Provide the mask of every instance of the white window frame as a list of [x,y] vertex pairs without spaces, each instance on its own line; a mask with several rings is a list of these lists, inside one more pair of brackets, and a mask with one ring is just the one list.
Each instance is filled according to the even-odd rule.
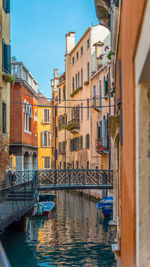
[[[44,131],[42,131],[42,147],[50,147],[51,140],[50,139],[50,131],[46,130]],[[45,139],[44,141],[45,135],[46,133],[46,146],[45,143]]]
[[[44,169],[50,169],[51,167],[50,157],[48,156],[44,156],[43,159],[43,163]],[[49,167],[45,167],[45,162],[46,164],[45,159],[49,159]]]
[[[43,123],[45,124],[49,124],[50,122],[50,109],[48,108],[44,108],[43,110]],[[48,116],[48,121],[45,121],[44,118],[45,120],[44,116],[46,110],[48,113],[47,118]]]

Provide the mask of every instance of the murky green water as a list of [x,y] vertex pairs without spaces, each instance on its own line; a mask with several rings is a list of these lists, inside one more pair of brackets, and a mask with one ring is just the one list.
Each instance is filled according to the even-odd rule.
[[96,216],[96,203],[81,196],[73,195],[66,192],[59,192],[56,201],[56,210],[51,215],[50,219],[46,219],[35,217],[31,217],[27,218],[24,228],[20,229],[18,228],[12,232],[6,233],[2,238],[2,242],[9,259],[11,263],[12,267],[49,266],[93,266],[91,267],[104,266],[109,267],[116,266],[110,243],[111,237],[110,229],[106,221]]

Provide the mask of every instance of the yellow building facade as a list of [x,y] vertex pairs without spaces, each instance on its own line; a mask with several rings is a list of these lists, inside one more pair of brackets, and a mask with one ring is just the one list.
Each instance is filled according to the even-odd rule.
[[38,108],[38,169],[50,169],[52,165],[52,149],[51,130],[51,114],[50,101],[43,96],[44,95],[39,95]]

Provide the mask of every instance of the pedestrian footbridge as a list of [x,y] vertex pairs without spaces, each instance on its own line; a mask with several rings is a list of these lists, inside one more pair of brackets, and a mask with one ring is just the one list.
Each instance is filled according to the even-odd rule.
[[88,189],[113,189],[113,171],[111,170],[76,169],[54,170],[46,169],[31,171],[15,172],[13,175],[9,172],[6,176],[3,183],[3,187],[0,191],[0,232],[2,233],[8,225],[20,219],[33,209],[34,205],[37,200],[37,192],[40,191],[65,190]]

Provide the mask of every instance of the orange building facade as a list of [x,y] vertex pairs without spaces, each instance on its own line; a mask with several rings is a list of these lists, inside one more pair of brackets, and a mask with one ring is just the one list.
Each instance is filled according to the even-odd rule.
[[[119,1],[115,1],[116,6],[111,6],[109,1],[101,1],[95,0],[97,15],[100,21],[105,23],[111,28],[112,40],[112,50],[113,54],[112,61],[112,70],[116,85],[116,92],[115,96],[116,104],[116,110],[115,115],[110,117],[109,122],[109,129],[114,141],[114,208],[113,223],[117,228],[116,240],[112,247],[116,256],[118,266],[150,266],[149,253],[149,244],[150,236],[148,226],[150,218],[149,199],[149,168],[150,164],[149,155],[150,142],[149,133],[150,103],[149,99],[150,67],[150,43],[149,30],[150,21],[149,17],[150,7],[150,1],[131,1],[127,0]],[[107,21],[106,18],[106,13],[103,12],[102,2],[105,3],[107,14]],[[113,11],[113,21],[111,16]]]
[[11,86],[11,90],[10,97],[11,100],[10,109],[10,153],[16,156],[16,170],[19,171],[32,170],[38,168],[38,129],[37,125],[38,115],[38,85],[33,77],[22,63],[23,62],[14,62],[11,64],[12,74],[14,78],[14,82]]

